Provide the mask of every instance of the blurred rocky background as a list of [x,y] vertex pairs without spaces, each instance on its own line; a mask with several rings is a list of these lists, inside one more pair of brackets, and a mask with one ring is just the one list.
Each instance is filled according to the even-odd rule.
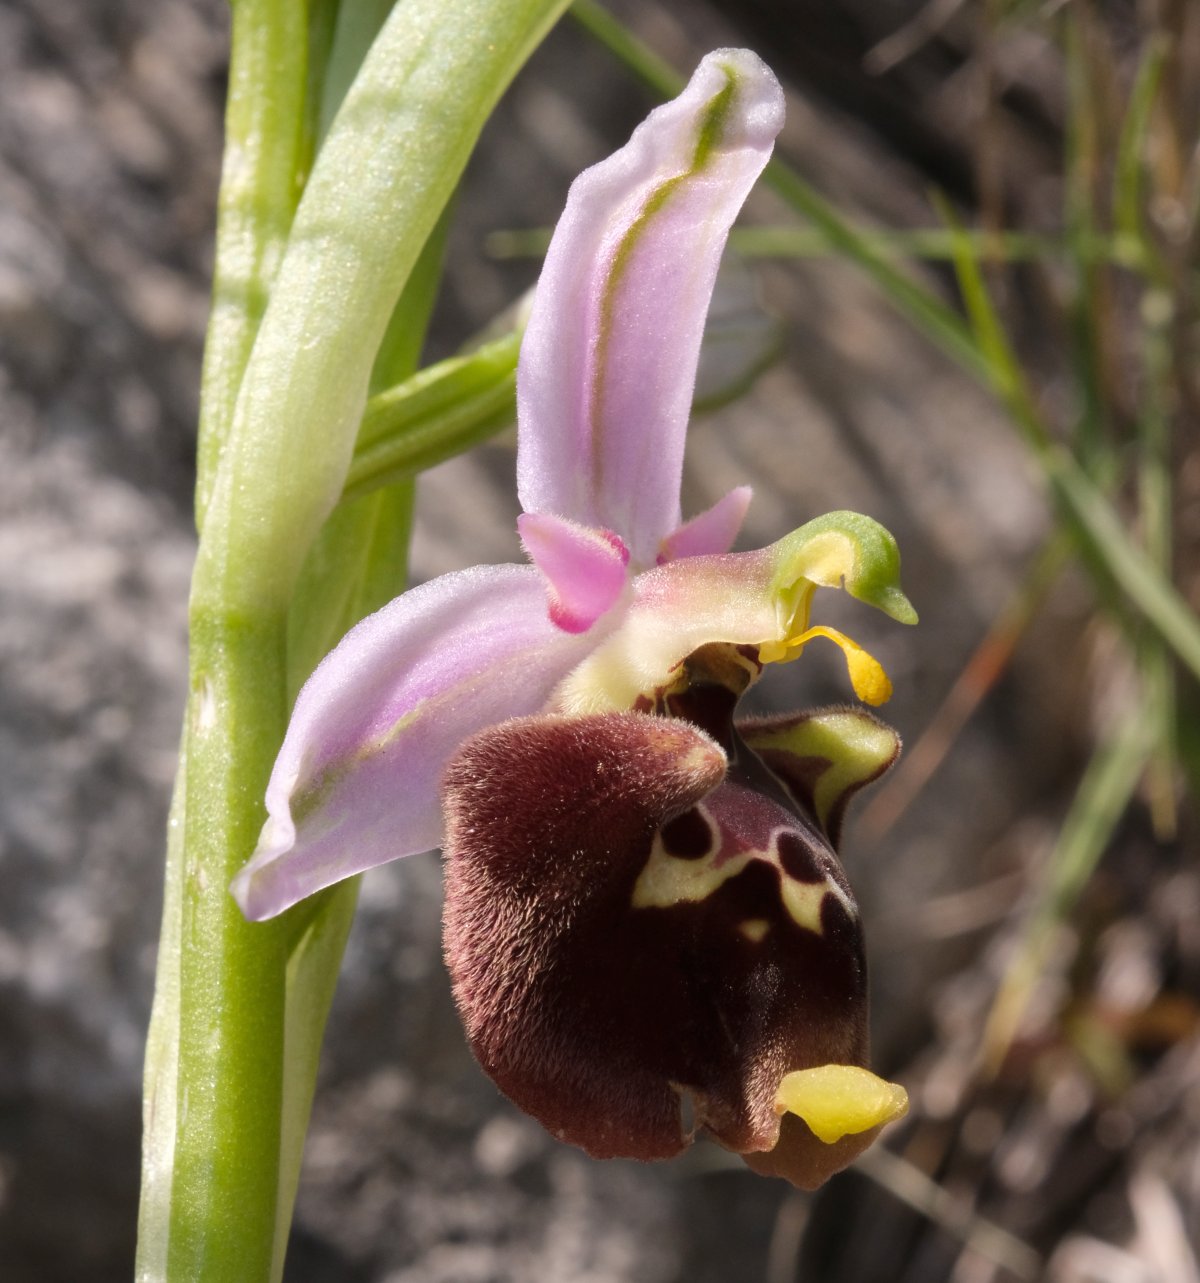
[[[757,488],[744,543],[756,547],[829,508],[869,511],[898,535],[919,630],[854,613],[854,635],[883,659],[898,687],[889,714],[932,777],[899,776],[848,832],[846,858],[870,926],[878,1068],[910,1086],[914,1112],[868,1160],[812,1198],[754,1176],[706,1143],[672,1165],[599,1164],[553,1141],[499,1098],[466,1053],[439,958],[439,867],[430,855],[368,875],[330,1026],[287,1274],[292,1283],[782,1283],[786,1280],[1196,1281],[1200,1210],[1200,889],[1194,808],[1155,830],[1140,793],[1073,884],[1056,842],[1094,743],[1140,696],[1126,646],[1068,553],[1037,579],[1052,521],[1042,482],[1010,420],[976,382],[920,335],[844,260],[821,256],[749,266],[764,305],[784,322],[784,353],[744,398],[697,421],[690,443],[684,509],[694,512],[743,479]],[[184,688],[194,429],[218,171],[228,14],[220,0],[5,0],[0,15],[0,1272],[3,1283],[105,1283],[130,1277],[137,1196],[141,1060],[160,908],[162,839]],[[929,189],[940,188],[970,222],[1057,232],[1068,193],[1068,19],[1080,21],[1121,100],[1150,29],[1170,32],[1181,85],[1200,57],[1185,4],[1011,5],[954,0],[614,0],[611,9],[682,70],[719,44],[750,44],[776,68],[791,95],[782,153],[848,216],[885,229],[937,226]],[[430,355],[451,353],[535,279],[536,261],[495,257],[489,233],[552,224],[574,173],[616,147],[653,102],[614,58],[568,19],[531,60],[489,125],[465,184]],[[511,447],[496,443],[430,473],[421,488],[413,576],[516,555]],[[1049,410],[1071,398],[1062,270],[1052,264],[1001,281],[1006,312]],[[1176,447],[1178,581],[1197,604],[1200,442],[1183,387]],[[846,698],[839,666],[814,660],[778,673],[762,697],[783,708]],[[1036,973],[1006,1034],[993,1008],[1003,977],[1032,955]],[[750,222],[791,221],[781,200],[764,191],[750,202]],[[1045,939],[1029,955],[1030,919],[1057,887]],[[923,273],[954,300],[953,274],[941,263]],[[1121,336],[1123,280],[1114,279],[1111,323]],[[1194,691],[1183,687],[1179,716],[1194,726]]]

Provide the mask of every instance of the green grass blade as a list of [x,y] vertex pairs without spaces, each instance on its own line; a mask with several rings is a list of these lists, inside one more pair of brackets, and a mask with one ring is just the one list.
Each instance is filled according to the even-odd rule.
[[1042,972],[1055,928],[1068,917],[1097,865],[1128,806],[1147,763],[1151,742],[1140,710],[1134,710],[1095,752],[1072,802],[1029,915],[1020,946],[995,999],[984,1035],[985,1060],[996,1069],[1017,1031],[1034,985]]
[[1112,440],[1109,408],[1113,400],[1105,383],[1110,364],[1105,360],[1106,322],[1111,315],[1112,301],[1108,272],[1086,251],[1097,235],[1095,211],[1101,161],[1100,114],[1096,96],[1096,72],[1088,57],[1093,43],[1089,38],[1085,17],[1070,9],[1064,14],[1068,104],[1065,137],[1065,217],[1074,287],[1067,313],[1070,337],[1068,352],[1081,405],[1074,424],[1074,444],[1077,457],[1092,476],[1106,463]]
[[1154,561],[1133,541],[1104,494],[1068,452],[1051,442],[1038,414],[1036,405],[989,295],[977,259],[973,256],[969,242],[963,241],[955,262],[966,305],[987,363],[990,384],[1003,401],[1034,454],[1062,516],[1099,562],[1116,586],[1194,673],[1200,676],[1200,622]]
[[[1169,401],[1171,395],[1173,310],[1169,294],[1153,287],[1143,297],[1143,390],[1136,430],[1139,448],[1138,471],[1138,499],[1146,556],[1169,583],[1172,571],[1173,506]],[[1174,782],[1178,757],[1175,674],[1169,653],[1160,644],[1143,644],[1139,664],[1145,691],[1147,717],[1156,730],[1155,745],[1149,776],[1151,812],[1157,834],[1164,839],[1173,835],[1176,827]]]
[[[1117,234],[1140,243],[1145,239],[1142,214],[1142,174],[1152,114],[1168,49],[1168,43],[1163,33],[1158,33],[1148,43],[1141,57],[1123,122],[1117,150],[1113,184],[1114,222]],[[1152,251],[1152,244],[1145,247]]]
[[953,241],[953,259],[964,304],[981,358],[985,380],[997,394],[1032,448],[1039,454],[1048,447],[1048,438],[1038,416],[1034,399],[1017,356],[1007,338],[1003,325],[991,299],[975,245],[959,224],[947,203],[938,198],[937,205],[948,225]]

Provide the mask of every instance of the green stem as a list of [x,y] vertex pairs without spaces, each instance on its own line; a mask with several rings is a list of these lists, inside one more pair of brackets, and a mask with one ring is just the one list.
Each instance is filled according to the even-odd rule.
[[283,918],[263,930],[246,922],[226,889],[261,828],[261,799],[285,723],[284,617],[267,612],[251,619],[216,611],[192,610],[188,766],[180,946],[180,1010],[175,1137],[167,1277],[174,1279],[261,1279],[270,1275],[277,1199],[282,1080],[287,922]]
[[288,0],[240,0],[233,8],[232,45],[226,118],[226,147],[219,195],[212,306],[202,368],[195,522],[202,531],[245,369],[285,246],[300,193],[298,173],[304,166],[304,111],[309,67],[306,5]]

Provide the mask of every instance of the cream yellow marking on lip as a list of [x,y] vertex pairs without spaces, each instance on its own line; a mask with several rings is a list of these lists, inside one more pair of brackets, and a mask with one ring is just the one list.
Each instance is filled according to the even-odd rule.
[[908,1110],[908,1097],[904,1087],[886,1081],[862,1067],[850,1065],[829,1064],[787,1074],[780,1083],[775,1104],[777,1114],[793,1113],[802,1119],[818,1139],[827,1144],[833,1144],[844,1136],[861,1133],[904,1116]]
[[[821,883],[801,883],[784,873],[781,878],[781,896],[788,913],[797,924],[819,935],[823,934],[821,922],[822,906],[827,895],[840,890],[827,880]],[[845,895],[838,896],[845,903]]]
[[650,856],[634,887],[631,901],[633,908],[668,908],[681,902],[698,903],[715,893],[724,883],[740,874],[752,860],[764,860],[779,869],[782,903],[797,926],[822,935],[821,913],[825,897],[834,894],[852,917],[857,914],[853,901],[828,877],[820,883],[803,883],[791,877],[782,867],[776,846],[778,829],[772,835],[772,847],[769,851],[751,850],[740,853],[717,866],[715,862],[717,835],[716,826],[703,806],[696,806],[709,829],[711,849],[704,857],[690,859],[673,856],[666,851],[660,834],[655,835]]
[[897,733],[858,709],[822,710],[801,721],[781,728],[755,728],[744,731],[745,740],[756,753],[773,750],[792,755],[825,758],[830,765],[816,779],[813,799],[821,824],[827,826],[835,804],[849,790],[878,776],[898,756],[899,744]]
[[752,943],[760,943],[770,931],[770,922],[765,919],[748,919],[739,924],[738,932]]

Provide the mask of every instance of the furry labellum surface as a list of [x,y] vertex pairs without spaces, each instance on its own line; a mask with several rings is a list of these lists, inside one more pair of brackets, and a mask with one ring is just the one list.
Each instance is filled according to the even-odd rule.
[[[848,795],[891,763],[897,748],[895,736],[867,713],[842,709],[734,726],[735,692],[718,682],[699,683],[660,701],[657,711],[517,718],[468,740],[450,764],[442,790],[447,819],[445,949],[457,1001],[475,1056],[504,1093],[557,1136],[599,1157],[666,1158],[681,1152],[700,1128],[759,1169],[812,1189],[870,1144],[878,1127],[826,1142],[792,1114],[781,1118],[780,1087],[786,1075],[820,1066],[863,1066],[867,1058],[867,982],[857,906],[821,819],[838,821]],[[873,751],[850,761],[840,749],[848,733],[874,740]]]

